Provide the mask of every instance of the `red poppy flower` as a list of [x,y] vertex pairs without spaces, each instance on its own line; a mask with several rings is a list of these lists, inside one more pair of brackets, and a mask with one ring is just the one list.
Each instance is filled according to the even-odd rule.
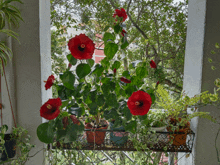
[[45,87],[46,90],[50,88],[52,86],[55,79],[56,78],[52,75],[48,77],[47,81],[44,82],[46,82]]
[[152,59],[150,63],[151,68],[156,68],[158,66],[156,64]]
[[69,49],[71,53],[74,58],[82,60],[83,59],[91,59],[93,55],[95,49],[95,45],[91,39],[84,34],[79,34],[81,35],[77,35],[73,38],[69,40],[68,45]]
[[127,33],[123,28],[121,34],[123,37],[125,33]]
[[129,108],[131,113],[134,115],[143,115],[147,114],[151,106],[152,102],[152,100],[149,94],[143,91],[140,90],[136,92],[133,92],[131,96],[129,98],[127,103],[128,107]]
[[131,83],[131,80],[129,80],[123,77],[121,77],[120,80],[125,83]]
[[[121,8],[120,10],[118,9],[116,9],[114,15],[113,14],[114,19],[116,16],[121,17],[123,17],[123,21],[121,22],[123,22],[127,19],[127,15],[125,9]],[[117,20],[116,19],[116,21],[117,21]]]
[[57,99],[49,99],[45,104],[41,106],[40,112],[40,116],[46,118],[44,119],[50,120],[55,119],[60,113],[59,107],[62,105],[62,102],[60,98],[55,98]]

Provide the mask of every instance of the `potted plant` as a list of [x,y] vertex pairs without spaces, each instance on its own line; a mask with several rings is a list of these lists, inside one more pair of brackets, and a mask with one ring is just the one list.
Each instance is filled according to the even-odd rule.
[[[58,84],[53,75],[49,76],[45,85],[46,90],[50,88],[52,85],[56,87],[58,94],[58,98],[50,99],[40,108],[41,116],[51,121],[42,124],[38,127],[37,132],[38,137],[42,142],[49,143],[53,143],[54,134],[56,131],[58,141],[61,137],[67,141],[75,141],[78,134],[85,128],[88,141],[92,143],[101,144],[104,140],[98,140],[96,132],[101,132],[105,136],[105,130],[108,126],[108,120],[115,119],[114,127],[121,125],[124,126],[125,130],[130,132],[135,133],[138,121],[146,117],[137,117],[140,116],[146,116],[155,99],[154,93],[155,87],[144,89],[142,87],[144,80],[148,75],[147,66],[154,72],[158,68],[153,60],[146,59],[141,62],[130,70],[125,70],[120,73],[119,71],[122,65],[121,61],[116,59],[121,57],[121,52],[124,51],[129,44],[127,40],[127,35],[122,27],[122,23],[127,19],[127,15],[124,9],[119,10],[117,9],[112,19],[116,18],[115,23],[112,27],[106,27],[104,31],[103,38],[105,58],[101,60],[101,63],[95,65],[92,59],[95,48],[94,41],[84,34],[77,35],[68,41],[68,47],[71,54],[66,55],[69,62],[68,68],[60,77],[62,82],[62,86]],[[85,116],[85,127],[82,123],[79,125],[72,123],[64,131],[60,121],[65,117],[70,116],[69,111],[70,108],[77,109],[78,115],[75,117],[78,119],[83,116]],[[67,140],[63,135],[67,135],[75,138],[70,138]],[[70,70],[72,66],[75,66],[76,70]]]
[[[170,140],[173,141],[173,145],[179,146],[180,145],[185,145],[186,143],[187,134],[190,130],[190,120],[195,117],[200,117],[208,119],[212,121],[212,122],[216,122],[214,118],[210,116],[209,112],[198,112],[195,110],[199,107],[205,106],[208,104],[214,103],[218,101],[219,100],[218,95],[216,92],[213,94],[208,93],[208,91],[202,92],[202,93],[190,98],[191,97],[187,96],[183,91],[182,93],[180,97],[181,98],[176,99],[176,100],[172,98],[171,94],[160,85],[159,85],[156,91],[156,97],[157,95],[158,99],[156,102],[159,107],[164,109],[164,110],[168,117],[167,125],[167,129],[169,132],[173,132],[172,136],[170,136]],[[187,112],[187,108],[190,108],[191,112],[189,113]]]
[[115,127],[114,125],[115,121],[115,119],[112,119],[110,123],[110,130],[115,130],[112,132],[110,132],[110,141],[111,141],[117,145],[120,145],[118,146],[122,145],[127,142],[128,138],[128,132],[125,132],[125,130],[124,126],[120,125],[122,126]]

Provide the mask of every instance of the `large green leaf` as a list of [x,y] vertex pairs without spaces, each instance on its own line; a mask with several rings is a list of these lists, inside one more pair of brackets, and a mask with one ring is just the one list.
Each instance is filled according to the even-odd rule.
[[104,67],[99,64],[96,64],[95,69],[93,72],[95,74],[99,77],[101,76],[103,71],[104,71]]
[[115,61],[113,65],[112,66],[112,70],[120,68],[121,63],[119,61]]
[[117,34],[122,31],[122,27],[118,24],[117,23],[114,27],[115,34],[116,32]]
[[60,75],[60,77],[62,81],[64,86],[70,89],[74,90],[75,77],[72,73],[71,71],[67,71],[62,75]]
[[114,55],[117,53],[118,49],[118,45],[114,43],[109,43],[105,46],[104,51],[105,54],[109,60],[113,59]]
[[48,122],[44,123],[43,123],[38,126],[37,131],[37,135],[40,141],[44,143],[48,144],[53,142],[54,134],[53,130],[49,124]]
[[114,41],[115,40],[115,36],[111,33],[107,32],[106,31],[103,37],[103,40],[105,44],[106,44],[108,40],[110,40]]
[[70,55],[67,55],[67,58],[70,64],[75,65],[77,63],[77,59],[72,56],[72,54],[68,54]]
[[76,73],[77,75],[80,79],[85,77],[86,76],[91,72],[91,68],[90,68],[89,64],[79,64],[76,68]]

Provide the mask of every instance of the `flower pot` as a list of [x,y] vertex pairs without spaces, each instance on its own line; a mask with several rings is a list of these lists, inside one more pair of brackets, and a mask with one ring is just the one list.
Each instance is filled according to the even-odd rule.
[[91,127],[93,126],[89,123],[88,122],[85,126],[85,129],[93,129],[90,131],[86,131],[87,141],[89,143],[90,143],[94,144],[95,141],[95,144],[99,145],[101,145],[103,142],[104,144],[104,142],[106,131],[103,131],[103,129],[107,129],[109,124],[107,124],[109,123],[105,121],[104,123],[106,124],[101,127],[97,128]]
[[12,134],[5,134],[4,141],[5,139],[5,143],[4,145],[5,149],[2,153],[0,160],[5,161],[9,158],[13,158],[15,156],[16,152],[16,139],[12,138],[11,137]]
[[[122,145],[127,142],[128,138],[128,133],[123,131],[125,131],[125,130],[123,126],[117,127],[118,128],[113,128],[113,124],[114,125],[111,121],[110,124],[110,130],[117,130],[117,132],[111,132],[110,135],[110,141],[114,142],[115,144],[120,146],[121,145]],[[119,132],[120,131],[122,132]]]
[[[190,125],[189,121],[188,121],[185,127],[181,128],[178,130],[171,130],[171,127],[167,127],[167,131],[170,132],[175,132],[167,137],[169,137],[169,141],[173,141],[173,145],[178,146],[187,144],[186,143],[187,133],[190,129]],[[180,134],[174,134],[178,132],[178,133],[182,133]],[[180,117],[179,122],[181,119]]]

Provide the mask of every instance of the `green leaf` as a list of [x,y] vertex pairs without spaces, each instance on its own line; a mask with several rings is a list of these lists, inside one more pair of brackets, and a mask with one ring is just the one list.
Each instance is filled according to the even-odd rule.
[[122,31],[122,27],[118,24],[117,23],[114,27],[115,34],[116,32],[117,34]]
[[104,31],[107,31],[110,27],[111,26],[106,26],[104,29]]
[[114,55],[117,53],[118,49],[118,45],[114,43],[109,43],[105,46],[104,51],[105,54],[109,60],[113,59]]
[[111,33],[107,32],[106,31],[103,37],[103,40],[105,44],[106,44],[108,40],[110,40],[114,41],[115,40],[115,36]]
[[98,95],[97,101],[97,105],[100,106],[102,106],[104,103],[105,102],[104,95],[100,94],[101,95]]
[[146,77],[148,73],[146,67],[142,66],[141,67],[137,67],[136,70],[136,76],[140,79],[142,79]]
[[125,125],[125,129],[126,131],[130,131],[132,133],[136,133],[137,122],[135,121],[131,121]]
[[127,120],[131,120],[132,116],[132,114],[130,112],[129,108],[126,106],[124,106],[123,111],[123,113],[125,117]]
[[216,43],[215,46],[218,50],[220,48],[219,43]]
[[73,54],[69,54],[68,56],[67,54],[67,58],[70,64],[75,65],[77,63],[77,59],[76,59],[71,55]]
[[122,76],[128,78],[129,80],[130,76],[129,71],[124,71],[122,74]]
[[215,54],[217,53],[213,50],[212,49],[211,54]]
[[99,77],[101,76],[104,70],[104,67],[99,64],[96,64],[95,69],[93,72],[95,74]]
[[113,65],[112,66],[112,70],[120,68],[121,63],[119,61],[115,61]]
[[123,41],[121,47],[121,49],[125,49],[129,44],[127,40],[127,38],[126,40],[123,36]]
[[80,79],[83,78],[91,72],[91,69],[89,65],[87,64],[79,64],[76,68],[76,73],[77,75]]
[[62,75],[60,75],[60,77],[62,81],[63,85],[69,89],[75,90],[74,89],[75,77],[72,73],[71,71],[67,71]]
[[109,60],[106,58],[105,58],[101,60],[101,64],[105,67],[108,67],[110,64]]
[[69,101],[70,100],[65,100],[67,101],[63,101],[61,107],[60,108],[62,109],[68,105]]
[[92,103],[88,105],[90,109],[89,112],[91,115],[97,115],[98,111],[98,107],[96,102],[92,102]]
[[40,141],[44,143],[48,144],[53,142],[54,134],[54,133],[51,127],[50,127],[48,122],[44,123],[43,123],[38,126],[37,131],[37,135]]
[[87,59],[87,63],[88,63],[91,68],[94,64],[95,63],[93,59]]

